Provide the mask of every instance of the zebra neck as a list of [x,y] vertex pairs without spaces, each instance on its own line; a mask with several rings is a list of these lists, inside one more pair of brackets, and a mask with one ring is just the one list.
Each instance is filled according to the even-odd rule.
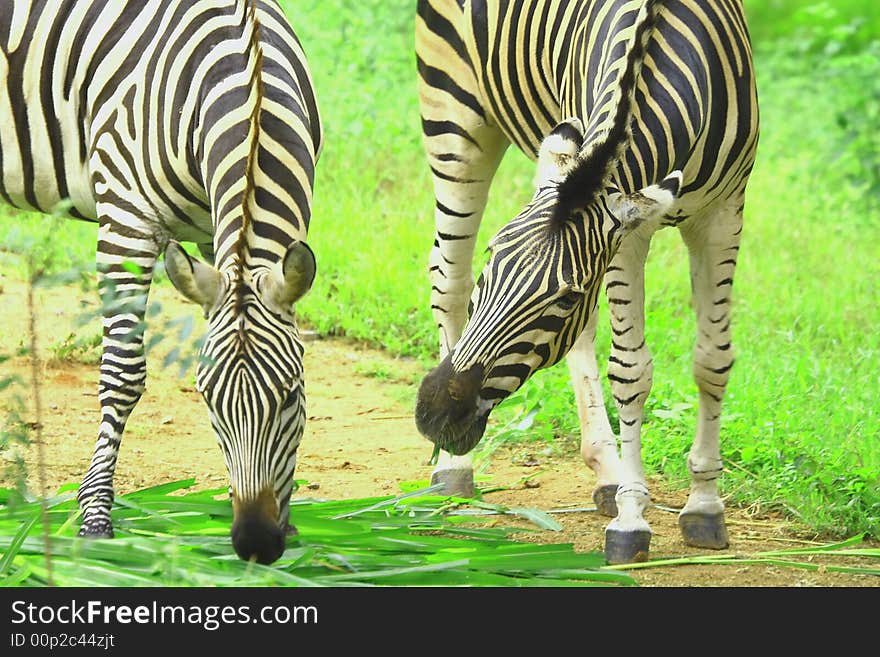
[[[264,141],[264,122],[273,119],[265,113],[263,105],[265,69],[277,65],[264,56],[260,42],[260,27],[255,10],[242,10],[241,25],[231,31],[228,39],[215,46],[210,53],[218,58],[214,71],[220,70],[219,79],[205,80],[199,93],[203,100],[200,110],[200,164],[213,222],[215,264],[221,271],[230,270],[234,279],[243,280],[245,271],[268,269],[283,257],[287,246],[296,239],[304,240],[308,217],[297,215],[301,210],[296,204],[270,203],[264,199],[272,197],[273,170],[277,179],[278,163],[269,171],[263,170],[270,151]],[[290,154],[281,152],[284,169],[290,168]]]

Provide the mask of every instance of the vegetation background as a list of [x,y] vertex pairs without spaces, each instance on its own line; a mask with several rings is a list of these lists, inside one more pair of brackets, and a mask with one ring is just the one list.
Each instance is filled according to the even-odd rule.
[[[744,234],[735,290],[734,332],[737,360],[728,389],[722,426],[722,452],[728,470],[722,484],[731,502],[779,508],[822,533],[844,536],[863,531],[880,538],[880,212],[880,5],[874,0],[746,0],[758,79],[762,137],[747,199]],[[431,183],[421,144],[413,42],[415,3],[411,0],[326,0],[314,3],[281,1],[309,56],[328,139],[318,169],[310,242],[320,263],[316,285],[298,309],[304,324],[325,334],[348,336],[431,366],[436,359],[437,341],[429,309],[428,254],[433,238]],[[648,340],[654,355],[655,381],[647,409],[643,450],[647,470],[686,486],[685,458],[694,432],[696,390],[689,372],[694,323],[690,308],[686,252],[674,230],[656,235],[647,270]],[[482,450],[490,450],[502,441],[544,441],[549,449],[573,451],[579,431],[566,366],[562,364],[540,373],[496,411]],[[95,225],[78,222],[47,223],[44,218],[0,208],[0,245],[19,253],[39,244],[49,244],[53,269],[94,271]],[[496,177],[477,250],[531,197],[532,162],[511,148]],[[601,360],[607,356],[609,334],[604,306],[598,338]],[[607,409],[616,422],[613,402]]]

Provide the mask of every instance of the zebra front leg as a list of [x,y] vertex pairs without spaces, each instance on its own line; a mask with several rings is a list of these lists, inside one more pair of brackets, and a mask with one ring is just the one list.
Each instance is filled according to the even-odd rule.
[[621,467],[616,438],[610,425],[604,403],[602,387],[599,375],[594,345],[598,316],[597,309],[593,309],[585,329],[566,357],[575,395],[581,430],[581,454],[585,462],[596,474],[597,484],[592,497],[600,513],[612,518],[617,516],[616,496]]
[[[121,439],[127,419],[140,398],[145,387],[146,371],[143,338],[146,303],[158,250],[150,237],[135,238],[128,232],[124,238],[111,230],[107,224],[102,224],[99,234],[98,279],[102,305],[103,325],[102,354],[99,388],[99,398],[102,418],[92,460],[78,492],[78,499],[82,512],[82,521],[79,535],[90,537],[112,537],[111,509],[114,497],[113,479]],[[119,247],[123,242],[126,246],[124,251]]]
[[695,438],[687,460],[691,481],[689,498],[679,517],[679,526],[685,543],[689,546],[712,549],[723,549],[730,545],[724,519],[724,505],[719,495],[717,483],[723,469],[719,439],[722,402],[734,360],[730,326],[731,294],[742,225],[741,211],[723,210],[706,218],[705,222],[682,227],[682,234],[689,249],[692,289],[697,320],[697,334],[693,356],[693,375],[699,391],[698,419]]
[[[441,361],[448,354],[460,337],[467,318],[467,303],[474,285],[471,265],[475,240],[483,207],[474,207],[464,199],[457,199],[458,187],[451,181],[440,178],[435,173],[435,190],[436,198],[435,221],[436,226],[435,239],[429,262],[431,285],[431,309],[439,330]],[[470,454],[455,456],[441,449],[431,477],[431,485],[444,484],[441,493],[463,497],[472,497],[474,493],[473,463]],[[485,203],[486,193],[480,195]]]
[[[468,303],[473,287],[473,260],[474,246],[492,179],[509,142],[491,119],[491,111],[483,104],[480,85],[468,53],[449,45],[463,39],[470,29],[464,11],[452,3],[419,3],[415,24],[415,45],[418,67],[418,90],[424,149],[433,175],[435,199],[435,239],[430,258],[431,309],[439,331],[440,360],[444,359],[459,340],[467,320]],[[472,461],[470,455],[454,456],[444,451],[440,455],[432,477],[432,483],[443,483],[445,492],[468,497],[474,494]],[[433,17],[438,14],[437,30]]]
[[[476,237],[487,198],[494,167],[481,180],[475,180],[459,168],[460,172],[454,176],[435,173],[435,191],[436,199],[435,220],[436,228],[434,245],[431,252],[429,267],[431,282],[431,309],[439,330],[439,350],[440,360],[446,357],[460,338],[467,319],[468,303],[474,285],[472,264]],[[472,458],[470,454],[457,455],[441,450],[431,477],[431,485],[443,484],[442,493],[462,497],[473,497],[475,490]]]
[[626,237],[607,271],[605,282],[611,320],[612,344],[608,368],[608,377],[619,414],[621,462],[620,481],[616,496],[617,515],[607,526],[605,534],[605,556],[608,563],[626,563],[647,560],[652,532],[643,514],[651,501],[644,475],[641,454],[641,431],[644,407],[652,385],[653,369],[652,358],[645,339],[644,290],[644,265],[650,243],[650,229],[646,227]]
[[[443,141],[436,135],[426,141],[434,178],[436,203],[435,214],[435,239],[430,258],[431,309],[439,330],[441,361],[453,349],[460,337],[467,319],[468,304],[473,287],[473,264],[474,246],[493,177],[507,144],[498,131],[484,127],[474,131],[471,142],[449,133]],[[441,451],[431,478],[432,485],[442,483],[444,494],[466,497],[474,496],[473,464],[470,454],[454,455]]]

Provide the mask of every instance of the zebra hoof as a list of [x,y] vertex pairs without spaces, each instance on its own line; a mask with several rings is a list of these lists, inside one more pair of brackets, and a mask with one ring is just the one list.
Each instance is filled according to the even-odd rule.
[[83,524],[78,532],[78,536],[93,539],[99,539],[114,538],[114,533],[111,523],[106,521],[100,521],[93,523]]
[[649,548],[651,537],[651,532],[646,530],[625,531],[606,529],[605,536],[605,559],[610,564],[622,564],[647,561],[649,554]]
[[607,517],[615,518],[618,513],[616,502],[616,493],[618,489],[618,485],[605,485],[595,489],[592,496],[594,502],[599,513]]
[[723,513],[708,514],[700,513],[681,513],[678,520],[680,530],[685,544],[692,547],[711,549],[724,549],[730,546]]
[[466,498],[473,498],[475,493],[474,482],[472,469],[445,469],[436,471],[432,474],[431,485],[442,484],[444,485],[443,489],[439,490],[437,494]]
[[290,523],[288,523],[287,527],[285,532],[286,536],[297,536],[298,534],[298,530],[294,524]]

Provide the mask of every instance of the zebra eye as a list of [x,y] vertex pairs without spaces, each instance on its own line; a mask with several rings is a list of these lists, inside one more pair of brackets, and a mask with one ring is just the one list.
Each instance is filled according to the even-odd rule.
[[557,306],[566,311],[571,309],[583,299],[583,295],[580,291],[572,290],[567,293],[558,299],[556,301]]

